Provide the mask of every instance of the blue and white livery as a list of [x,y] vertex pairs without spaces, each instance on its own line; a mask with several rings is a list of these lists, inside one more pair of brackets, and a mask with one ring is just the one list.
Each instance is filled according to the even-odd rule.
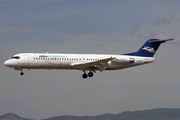
[[[22,53],[14,55],[12,58],[4,62],[4,64],[8,67],[13,68],[16,70],[21,70],[20,75],[24,75],[23,70],[24,69],[50,69],[48,70],[55,69],[66,69],[81,70],[85,73],[82,76],[83,78],[92,77],[94,73],[98,70],[102,72],[104,70],[117,70],[135,66],[146,64],[154,62],[155,58],[153,57],[157,50],[160,45],[160,44],[173,39],[160,40],[158,39],[151,39],[146,41],[144,45],[136,52],[119,55],[96,54],[76,54],[46,53]],[[89,70],[88,74],[85,72]]]

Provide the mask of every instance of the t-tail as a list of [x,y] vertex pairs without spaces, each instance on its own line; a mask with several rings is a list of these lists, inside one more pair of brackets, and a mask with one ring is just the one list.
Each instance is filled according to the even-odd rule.
[[124,55],[140,56],[143,57],[153,57],[161,43],[163,43],[170,40],[175,40],[173,39],[167,39],[163,40],[155,39],[149,39],[151,40],[147,40],[144,44],[137,52],[125,54]]
[[143,46],[135,53],[135,56],[149,57],[153,57],[161,43],[163,43],[170,40],[175,40],[173,39],[167,39],[163,40],[155,39],[149,39],[151,40],[147,40]]

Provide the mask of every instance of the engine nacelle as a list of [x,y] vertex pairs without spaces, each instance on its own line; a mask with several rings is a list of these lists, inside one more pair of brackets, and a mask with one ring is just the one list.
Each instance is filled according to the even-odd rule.
[[113,60],[112,59],[112,63],[117,64],[123,64],[134,63],[135,59],[133,58],[117,58]]

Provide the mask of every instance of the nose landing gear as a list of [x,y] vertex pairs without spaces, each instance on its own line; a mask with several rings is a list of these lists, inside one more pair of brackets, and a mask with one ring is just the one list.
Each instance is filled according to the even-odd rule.
[[21,72],[24,70],[21,68],[15,68],[15,70],[21,71],[20,74],[22,77],[24,74],[24,72]]
[[24,72],[21,71],[20,74],[22,77],[24,74]]
[[24,75],[24,71],[23,73],[21,69],[20,75],[23,76]]

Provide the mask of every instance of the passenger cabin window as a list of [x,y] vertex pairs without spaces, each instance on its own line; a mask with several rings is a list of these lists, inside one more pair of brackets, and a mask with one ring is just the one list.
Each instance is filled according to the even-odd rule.
[[12,59],[20,59],[20,57],[18,56],[13,56]]

